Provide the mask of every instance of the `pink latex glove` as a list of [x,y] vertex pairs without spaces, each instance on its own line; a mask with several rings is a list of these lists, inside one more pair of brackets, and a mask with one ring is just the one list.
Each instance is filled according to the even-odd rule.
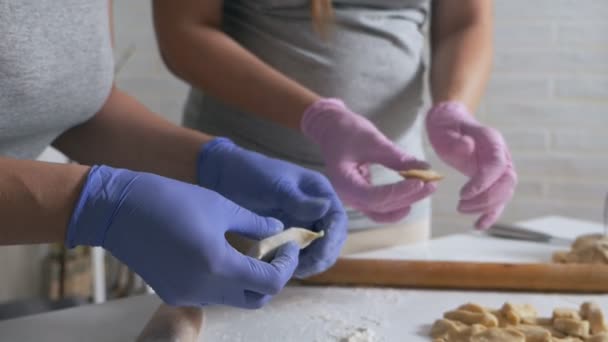
[[479,229],[486,229],[498,219],[513,194],[517,181],[517,177],[508,148],[501,134],[495,129],[483,126],[473,117],[462,103],[456,102],[444,102],[434,106],[426,116],[426,125],[429,139],[438,156],[445,162],[470,178],[460,191],[460,201],[457,208],[461,213],[481,215],[474,225]]
[[335,99],[322,99],[310,106],[303,115],[301,123],[302,132],[319,145],[325,163],[328,177],[344,203],[362,212],[377,222],[395,222],[408,215],[412,204],[428,196],[436,190],[435,184],[423,182],[419,180],[405,180],[392,184],[373,186],[370,179],[369,165],[375,163],[380,164],[395,171],[413,169],[426,169],[429,165],[403,152],[385,136],[367,119],[349,110],[342,101]]

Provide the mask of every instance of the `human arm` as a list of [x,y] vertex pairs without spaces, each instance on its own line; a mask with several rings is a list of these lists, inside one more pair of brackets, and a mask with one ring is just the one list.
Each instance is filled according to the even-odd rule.
[[484,91],[490,72],[493,55],[493,25],[492,0],[466,0],[462,1],[440,0],[433,2],[431,26],[431,85],[432,97],[435,104],[447,101],[456,101],[464,103],[473,114],[476,110]]
[[287,77],[264,62],[241,46],[221,30],[223,0],[211,0],[207,1],[187,0],[176,2],[168,0],[153,0],[155,26],[161,55],[170,70],[180,78],[211,95],[242,110],[284,125],[293,129],[299,130],[302,115],[307,107],[322,97]]
[[62,242],[65,236],[66,228],[74,205],[79,195],[89,169],[86,165],[68,165],[27,160],[22,160],[0,157],[0,216],[3,220],[0,236],[0,245],[6,245],[48,243]]
[[154,113],[130,96],[114,86],[104,105],[92,119],[63,133],[52,145],[72,159],[83,164],[103,164],[153,173],[192,183],[196,182],[197,158],[202,145],[213,138],[200,132],[178,126]]
[[488,0],[470,0],[454,2],[447,0],[441,0],[434,3],[431,33],[432,51],[431,85],[433,104],[426,117],[426,125],[429,139],[435,151],[442,160],[468,177],[469,181],[461,188],[458,209],[462,213],[480,215],[475,224],[478,229],[486,229],[498,219],[513,194],[517,181],[517,177],[508,147],[501,134],[493,128],[484,126],[476,120],[472,114],[479,102],[487,80],[491,63],[492,47],[492,2]]

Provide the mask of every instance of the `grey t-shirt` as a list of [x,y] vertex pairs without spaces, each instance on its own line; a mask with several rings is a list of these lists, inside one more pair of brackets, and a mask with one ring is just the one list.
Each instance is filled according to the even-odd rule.
[[113,59],[109,29],[108,0],[0,0],[0,155],[13,158],[28,159],[36,158],[55,138],[68,129],[89,119],[100,109],[109,94],[113,78]]
[[[411,154],[423,159],[420,112],[424,106],[425,66],[424,55],[425,35],[424,28],[429,14],[430,0],[333,0],[336,17],[332,39],[328,42],[322,41],[312,29],[309,0],[234,0],[224,2],[224,31],[248,50],[279,71],[325,97],[342,98],[350,108],[374,122],[381,131]],[[184,124],[214,134],[230,137],[242,146],[323,172],[323,163],[317,147],[299,133],[244,112],[193,89],[190,94],[185,110]],[[378,184],[391,182],[401,179],[393,172],[379,167],[371,169],[373,181]],[[355,211],[349,211],[351,229],[366,228],[376,225]],[[417,204],[406,220],[414,220],[429,217],[429,201]]]

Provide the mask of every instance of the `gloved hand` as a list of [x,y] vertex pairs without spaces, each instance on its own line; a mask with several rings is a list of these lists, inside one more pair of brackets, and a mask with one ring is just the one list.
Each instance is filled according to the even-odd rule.
[[71,248],[77,245],[102,246],[140,275],[158,294],[167,304],[185,306],[199,306],[209,304],[224,304],[244,308],[258,308],[267,302],[271,296],[280,291],[292,275],[298,262],[298,246],[292,243],[285,245],[269,264],[243,255],[231,247],[225,239],[225,232],[233,232],[256,239],[262,239],[282,231],[283,225],[276,219],[261,217],[237,205],[214,192],[200,187],[151,174],[134,172],[103,166],[94,166],[90,171],[69,223],[66,242]]
[[219,193],[240,205],[261,215],[278,218],[288,227],[294,226],[308,228],[317,231],[324,230],[326,235],[301,252],[299,265],[294,276],[302,278],[323,271],[334,264],[346,239],[347,231],[347,216],[335,192],[325,177],[318,173],[293,164],[240,148],[229,140],[224,138],[217,138],[204,145],[199,156],[198,179],[200,185]]
[[301,123],[302,132],[320,147],[326,166],[328,176],[338,193],[346,204],[361,211],[374,220],[380,222],[395,222],[408,215],[412,204],[427,197],[437,189],[434,183],[425,183],[419,180],[405,180],[392,184],[377,186],[371,185],[369,164],[377,163],[396,171],[412,169],[427,169],[429,165],[403,152],[385,136],[367,119],[350,111],[339,99],[323,99],[310,106],[303,115]]
[[482,214],[475,224],[478,229],[486,229],[497,220],[512,196],[517,182],[517,176],[513,166],[509,150],[501,134],[493,128],[486,127],[477,122],[464,105],[457,102],[444,102],[433,107],[426,116],[426,125],[429,139],[438,156],[445,162],[470,178],[461,190],[458,210],[463,213],[474,214]]

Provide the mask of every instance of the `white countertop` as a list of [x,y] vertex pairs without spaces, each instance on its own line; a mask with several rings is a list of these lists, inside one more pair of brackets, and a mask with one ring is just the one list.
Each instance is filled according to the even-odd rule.
[[[374,341],[430,341],[426,336],[428,326],[444,312],[466,302],[477,302],[486,306],[500,306],[506,301],[518,303],[526,302],[535,305],[543,315],[549,315],[552,308],[560,306],[576,307],[584,300],[593,300],[608,308],[608,296],[509,293],[348,288],[292,287],[286,289],[264,309],[253,311],[216,307],[207,309],[203,337],[203,341],[339,341],[353,333],[359,328],[367,329],[375,335]],[[132,341],[139,333],[160,302],[155,296],[140,296],[98,305],[93,305],[0,322],[0,341]],[[485,260],[496,258],[501,260],[525,262],[543,257],[544,253],[562,247],[518,242],[517,248],[507,247],[515,257],[503,252],[494,253],[498,247],[486,237],[467,234],[437,240],[439,248],[415,246],[409,249],[398,248],[359,255],[364,257],[399,258],[448,258],[452,255],[470,251],[482,246],[492,246],[464,255]],[[525,222],[527,227],[550,232],[571,239],[578,235],[601,230],[601,225],[592,223],[555,217],[550,217]],[[460,246],[449,253],[442,252],[459,241]],[[477,247],[471,248],[470,241],[469,237],[478,242]],[[542,253],[530,252],[543,249]]]
[[[486,262],[506,263],[529,263],[550,262],[553,253],[559,250],[569,249],[570,244],[558,244],[540,243],[496,238],[477,231],[472,231],[467,233],[451,235],[416,244],[400,246],[353,255],[351,258],[382,259],[430,260],[453,261]],[[603,232],[603,226],[598,223],[584,221],[554,216],[551,216],[522,222],[518,224],[531,230],[547,233],[573,242],[579,235]]]

